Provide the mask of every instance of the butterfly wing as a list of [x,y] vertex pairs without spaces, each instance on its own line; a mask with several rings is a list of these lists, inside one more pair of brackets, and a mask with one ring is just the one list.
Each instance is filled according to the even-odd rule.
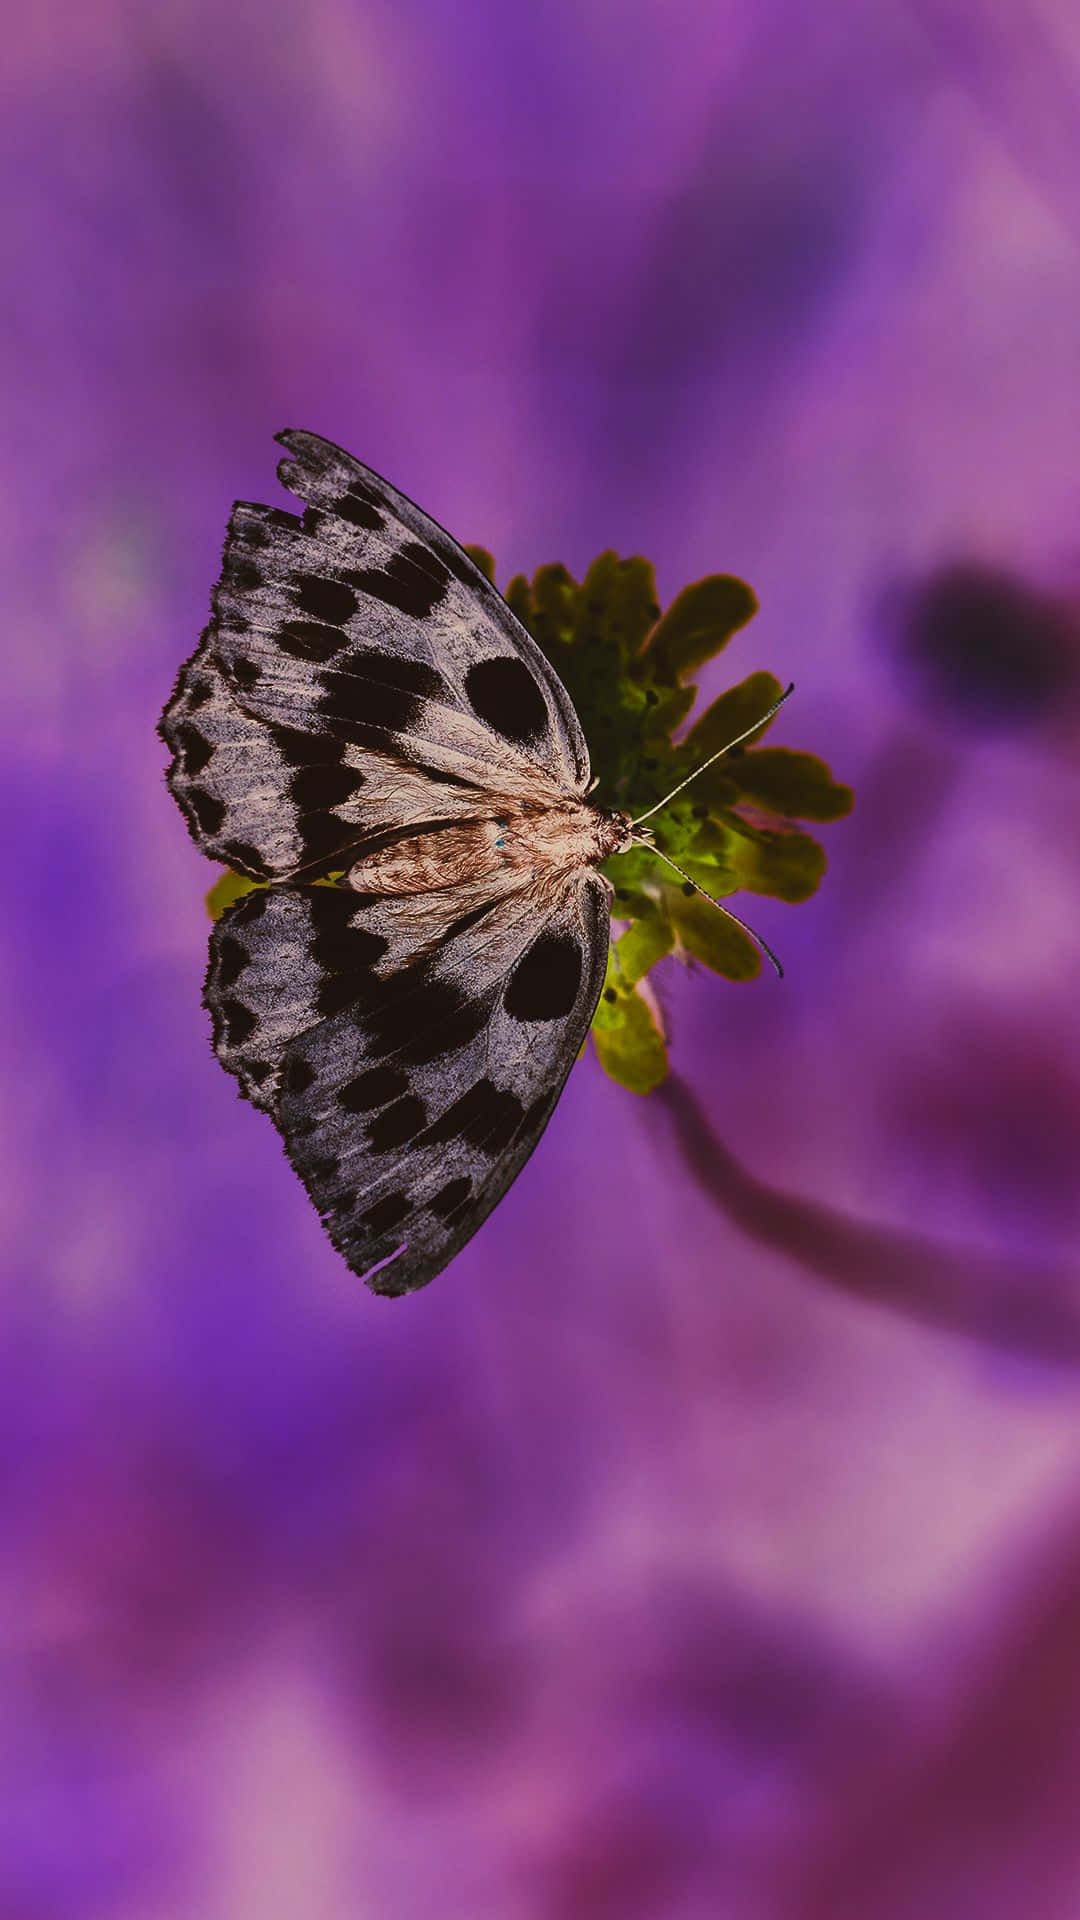
[[[206,999],[214,1020],[215,1050],[249,1097],[270,1113],[337,1249],[376,1292],[397,1295],[427,1284],[471,1237],[515,1177],[540,1137],[589,1027],[605,971],[609,917],[607,889],[589,870],[575,872],[543,897],[522,888],[467,908],[447,895],[408,900],[363,898],[337,888],[307,887],[253,894],[230,909],[213,931]],[[432,898],[457,922],[431,928]]]
[[[259,879],[305,876],[349,864],[337,856],[367,834],[467,813],[484,790],[584,792],[590,775],[587,751],[572,704],[555,672],[495,589],[452,538],[396,489],[336,447],[306,432],[279,435],[290,453],[279,469],[283,483],[307,503],[303,517],[242,501],[233,507],[211,624],[181,675],[161,725],[173,755],[169,783],[201,848]],[[424,793],[408,792],[387,768],[423,770]]]

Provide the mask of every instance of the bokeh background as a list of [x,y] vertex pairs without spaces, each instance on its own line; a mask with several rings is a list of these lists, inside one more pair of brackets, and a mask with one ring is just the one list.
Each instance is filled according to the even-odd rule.
[[[1080,1182],[1080,776],[1080,16],[1071,0],[832,0],[312,0],[40,1],[5,22],[3,376],[4,1285],[0,1389],[0,1913],[13,1920],[672,1920],[1071,1920],[1080,1910]],[[749,578],[763,610],[706,677],[707,694],[761,666],[799,684],[772,737],[822,753],[859,796],[852,820],[825,830],[831,871],[810,904],[747,903],[789,970],[749,986],[661,968],[677,1081],[642,1101],[581,1064],[527,1173],[453,1268],[413,1300],[375,1301],[333,1255],[268,1123],[241,1103],[211,1057],[200,1000],[210,879],[164,787],[155,718],[203,622],[232,497],[277,499],[272,433],[307,425],[345,444],[510,572],[558,558],[578,572],[605,545],[655,561],[662,598],[715,569]]]

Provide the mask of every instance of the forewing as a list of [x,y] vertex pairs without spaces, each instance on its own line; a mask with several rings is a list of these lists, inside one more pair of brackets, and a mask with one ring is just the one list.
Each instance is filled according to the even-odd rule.
[[415,902],[361,899],[333,888],[310,888],[250,897],[226,914],[214,932],[206,999],[214,1016],[216,1051],[249,1096],[270,1112],[337,1249],[377,1292],[397,1295],[421,1287],[437,1274],[480,1226],[535,1147],[588,1030],[605,972],[609,895],[592,872],[572,876],[554,898],[521,891],[474,905],[432,942],[430,922]]
[[572,705],[555,672],[493,587],[446,532],[380,478],[316,436],[292,432],[281,436],[294,457],[281,463],[282,482],[308,502],[302,518],[257,504],[237,502],[230,522],[209,643],[238,704],[256,720],[380,748],[482,784],[497,775],[539,770],[563,790],[582,791],[588,780],[588,756]]
[[337,448],[309,433],[281,434],[290,455],[279,468],[285,485],[307,503],[302,517],[257,503],[237,502],[230,520],[212,619],[161,717],[161,733],[174,754],[168,782],[204,852],[259,879],[306,878],[344,866],[365,836],[482,811],[485,792],[536,798],[586,790],[588,753],[572,704],[556,673],[491,584],[447,533],[397,490]]
[[[277,436],[290,455],[278,466],[281,483],[306,503],[303,523],[319,542],[325,559],[358,596],[360,639],[375,631],[387,653],[432,664],[452,689],[455,703],[466,717],[480,722],[488,736],[487,753],[507,745],[530,764],[542,765],[557,782],[582,791],[590,781],[588,752],[574,707],[554,668],[497,591],[456,540],[401,492],[332,443],[306,431],[288,430]],[[425,647],[417,652],[421,629]]]

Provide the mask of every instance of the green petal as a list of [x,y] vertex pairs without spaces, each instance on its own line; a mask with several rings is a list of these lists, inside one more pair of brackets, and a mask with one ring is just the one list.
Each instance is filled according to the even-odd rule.
[[[604,865],[602,869],[619,893],[630,893],[644,885],[662,878],[662,870],[655,858],[645,847],[635,846],[625,853],[610,858]],[[619,918],[617,906],[614,911]]]
[[727,863],[730,840],[730,829],[722,819],[710,817],[694,822],[696,830],[688,847],[688,860],[701,860],[723,864]]
[[504,596],[516,618],[532,633],[533,605],[531,588],[528,580],[524,574],[516,574],[509,582]]
[[752,891],[794,903],[804,900],[816,892],[826,868],[825,850],[811,836],[793,831],[769,832],[740,821],[730,838],[728,859],[738,877],[737,884]]
[[558,659],[558,650],[573,641],[575,610],[578,589],[577,584],[565,566],[557,563],[541,567],[534,573],[532,583],[532,613],[530,629],[546,655],[554,661]]
[[624,632],[627,656],[636,656],[646,636],[654,627],[660,615],[653,565],[642,556],[632,556],[620,561],[615,588],[615,618]]
[[719,752],[737,738],[776,702],[783,690],[780,682],[772,673],[757,671],[721,695],[707,707],[691,729],[682,745],[687,772],[714,753]]
[[654,572],[650,563],[639,557],[622,560],[611,549],[599,555],[590,566],[578,596],[575,624],[575,640],[610,663],[616,673],[628,659],[636,655],[646,634],[652,629],[659,615]]
[[674,943],[674,932],[669,922],[657,914],[643,919],[637,919],[617,942],[615,949],[615,962],[618,984],[628,988],[644,978],[655,964],[672,950]]
[[706,577],[682,590],[661,618],[647,640],[642,657],[646,669],[662,679],[680,679],[718,653],[736,631],[746,624],[757,610],[758,602],[748,584],[733,576],[720,574]]
[[[649,703],[646,713],[645,737],[650,740],[669,735],[681,725],[691,710],[696,698],[696,689],[692,686],[680,687],[653,687],[657,699]],[[682,776],[676,772],[675,779]]]
[[755,979],[761,972],[761,955],[744,931],[722,911],[697,895],[672,892],[670,907],[671,917],[681,944],[687,952],[719,974],[733,981]]
[[620,990],[609,964],[609,981],[601,997],[593,1023],[592,1034],[600,1064],[608,1076],[634,1093],[648,1093],[665,1078],[668,1068],[664,1040],[648,1004],[636,990]]
[[824,761],[811,754],[783,748],[749,750],[732,763],[730,771],[743,793],[767,809],[780,815],[825,822],[841,818],[851,811],[854,800],[852,790],[833,781],[830,769]]
[[609,550],[597,556],[589,567],[574,605],[574,640],[577,647],[587,650],[595,673],[605,672],[616,680],[620,675],[625,651],[614,604],[619,561],[616,552]]
[[[723,853],[712,856],[705,860],[689,857],[683,862],[687,876],[712,896],[723,896],[736,891],[742,883],[733,866],[730,858],[731,834],[729,829],[724,829]],[[665,911],[669,903],[669,892],[686,899],[685,889],[671,873],[665,876],[664,897]]]
[[[657,846],[670,857],[683,864],[697,846],[702,822],[694,817],[688,806],[678,805],[675,809],[662,811],[650,824],[655,832]],[[661,872],[658,877],[669,878]]]

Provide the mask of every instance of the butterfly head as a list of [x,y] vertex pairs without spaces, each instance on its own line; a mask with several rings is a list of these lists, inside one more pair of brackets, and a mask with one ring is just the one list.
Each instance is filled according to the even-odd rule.
[[634,838],[633,827],[629,816],[622,812],[613,812],[595,808],[595,826],[597,858],[603,860],[628,850]]

